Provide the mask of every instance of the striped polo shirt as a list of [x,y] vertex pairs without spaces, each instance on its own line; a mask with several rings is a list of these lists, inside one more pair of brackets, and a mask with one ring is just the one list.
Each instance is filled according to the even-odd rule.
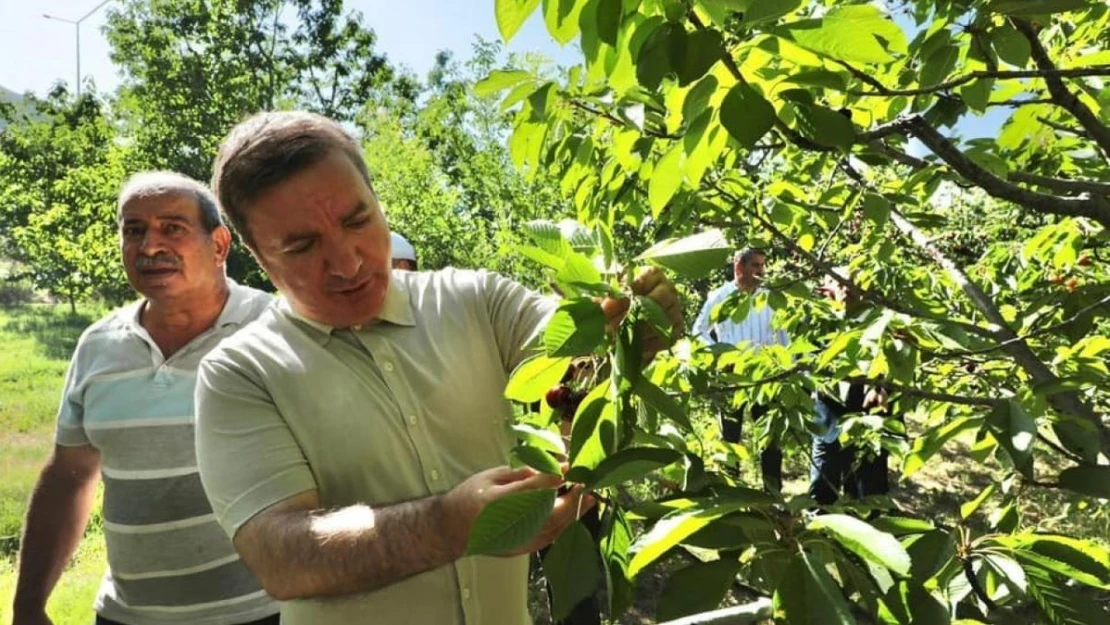
[[103,528],[107,546],[108,568],[95,600],[95,611],[106,618],[135,625],[183,624],[228,625],[252,621],[274,614],[279,608],[246,568],[214,516],[201,485],[196,462],[194,436],[194,388],[199,360],[222,340],[259,315],[272,301],[271,295],[229,282],[229,298],[215,325],[166,359],[139,321],[142,301],[119,309],[89,327],[80,338],[66,377],[55,438],[61,446],[92,445],[100,451],[104,485]]

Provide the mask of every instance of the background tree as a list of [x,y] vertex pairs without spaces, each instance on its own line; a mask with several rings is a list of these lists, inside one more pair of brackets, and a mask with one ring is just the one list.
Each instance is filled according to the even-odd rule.
[[75,101],[60,87],[43,100],[29,98],[29,108],[0,133],[0,205],[0,241],[3,256],[20,263],[22,270],[13,277],[29,277],[35,286],[67,299],[73,312],[77,301],[93,294],[117,303],[127,290],[119,265],[116,241],[115,199],[120,185],[126,176],[125,149],[115,144],[115,130],[104,110],[104,103],[90,93]]

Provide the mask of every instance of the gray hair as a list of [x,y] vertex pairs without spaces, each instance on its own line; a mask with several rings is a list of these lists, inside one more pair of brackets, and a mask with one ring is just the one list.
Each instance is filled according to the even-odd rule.
[[185,175],[169,171],[148,171],[135,174],[124,183],[120,192],[117,207],[117,221],[121,219],[124,206],[132,200],[156,197],[172,196],[177,197],[192,197],[196,202],[200,212],[202,225],[208,234],[224,224],[214,194],[206,185]]
[[745,265],[756,256],[762,256],[766,257],[767,255],[766,251],[762,249],[752,247],[736,252],[733,259],[734,264],[739,263]]

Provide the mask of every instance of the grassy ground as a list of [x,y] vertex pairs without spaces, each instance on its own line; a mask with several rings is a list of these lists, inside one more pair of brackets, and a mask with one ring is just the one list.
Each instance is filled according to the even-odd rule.
[[[15,553],[26,504],[37,475],[52,446],[53,424],[68,358],[82,330],[105,311],[85,308],[72,317],[64,305],[33,304],[0,309],[0,475],[5,476],[0,482],[0,625],[11,622],[10,610],[15,581]],[[959,504],[974,497],[988,480],[988,472],[998,468],[979,464],[969,456],[970,436],[951,444],[910,480],[898,483],[891,494],[897,506],[909,514],[952,522],[958,517]],[[92,619],[91,605],[104,568],[103,538],[95,521],[52,597],[47,610],[57,625],[87,625]],[[1105,518],[1087,514],[1062,513],[1071,499],[1062,492],[1042,489],[1028,498],[1024,509],[1025,521],[1046,530],[1071,533],[1081,536],[1106,536]],[[669,572],[690,563],[680,555],[666,558],[641,578],[634,609],[622,619],[622,623],[640,625],[653,623],[654,605]],[[787,459],[785,491],[791,495],[806,491],[806,458],[800,453]],[[537,625],[549,623],[542,601],[542,588],[533,587]],[[751,599],[738,590],[727,600],[730,604]],[[747,472],[756,484],[757,469],[752,461]],[[988,502],[981,517],[985,518],[995,502]]]
[[[78,316],[70,316],[65,307],[38,304],[0,310],[0,473],[4,478],[0,483],[0,623],[11,623],[10,613],[15,581],[15,553],[26,504],[39,472],[52,447],[54,417],[69,356],[82,330],[103,313],[100,309],[79,309]],[[95,525],[87,535],[75,559],[63,577],[47,609],[57,625],[87,625],[92,619],[92,601],[104,567],[103,541]]]

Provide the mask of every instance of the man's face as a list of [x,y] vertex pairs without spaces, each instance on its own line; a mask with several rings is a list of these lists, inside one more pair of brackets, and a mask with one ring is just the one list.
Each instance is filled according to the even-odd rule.
[[248,228],[255,245],[254,254],[272,281],[288,299],[295,311],[309,319],[335,327],[346,327],[368,323],[377,317],[383,305],[389,282],[391,254],[389,229],[376,198],[353,164],[342,154],[338,152],[268,190],[244,208]]
[[409,259],[392,259],[392,268],[407,271],[417,271],[416,262]]
[[734,268],[736,277],[742,285],[749,287],[754,287],[761,283],[764,275],[765,267],[765,256],[761,254],[752,254],[746,262],[738,261]]
[[176,194],[138,198],[129,201],[122,207],[120,217],[120,239],[122,259],[128,279],[133,288],[149,299],[176,298],[202,292],[206,289],[219,288],[224,278],[223,268],[230,245],[230,233],[222,225],[210,233],[205,231],[199,207],[194,197]]

